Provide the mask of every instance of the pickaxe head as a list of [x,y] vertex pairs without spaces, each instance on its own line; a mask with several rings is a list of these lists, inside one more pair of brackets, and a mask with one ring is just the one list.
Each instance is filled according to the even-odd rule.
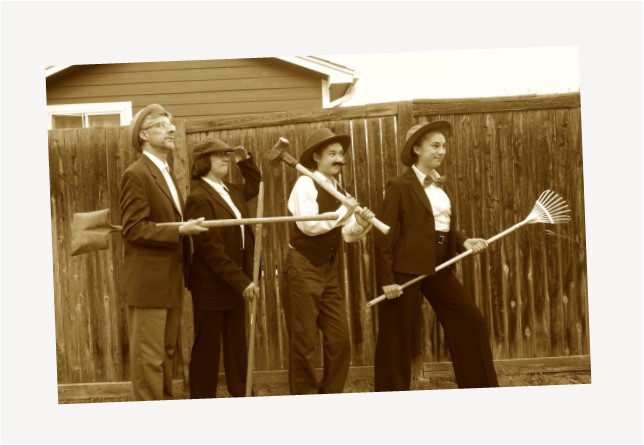
[[289,142],[285,137],[280,137],[277,143],[270,149],[266,151],[264,156],[270,161],[270,167],[276,168],[279,164],[282,161],[294,167],[298,164],[298,161],[289,154],[286,150],[289,146]]

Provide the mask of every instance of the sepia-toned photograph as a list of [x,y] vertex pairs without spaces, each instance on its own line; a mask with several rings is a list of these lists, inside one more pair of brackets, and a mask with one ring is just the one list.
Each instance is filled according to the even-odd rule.
[[641,2],[242,1],[1,2],[2,172],[1,443],[638,443],[644,440],[642,282],[643,31]]
[[[581,117],[576,47],[555,47],[506,50],[321,56],[274,57],[58,66],[46,68],[59,403],[263,396],[579,384],[591,384]],[[501,68],[521,60],[563,58],[558,85],[549,70],[502,84],[481,80],[478,97],[463,97],[457,79],[445,85],[439,98],[422,92],[430,67],[439,63],[450,76],[451,64],[496,60]],[[414,74],[386,85],[377,77],[378,66],[411,64],[426,77],[414,87]],[[370,103],[369,89],[385,87],[401,100]],[[476,93],[473,80],[464,91]]]

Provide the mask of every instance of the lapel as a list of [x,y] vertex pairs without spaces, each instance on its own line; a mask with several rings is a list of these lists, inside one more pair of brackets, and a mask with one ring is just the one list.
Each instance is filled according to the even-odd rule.
[[[157,185],[166,196],[169,200],[172,206],[178,214],[182,214],[181,210],[177,209],[176,205],[166,181],[162,173],[159,169],[146,155],[142,154],[141,158],[147,167],[150,174],[154,179]],[[183,202],[175,179],[171,173],[171,177],[175,185],[179,197],[180,203],[183,207]]]
[[430,201],[427,196],[414,171],[410,167],[404,174],[405,179],[409,182],[409,185],[413,191],[416,196],[420,201],[433,218],[433,212]]
[[225,182],[226,185],[229,190],[229,194],[233,202],[241,214],[243,219],[248,217],[245,211],[246,206],[245,201],[243,194],[240,194],[237,188],[233,187],[232,184]]
[[199,185],[218,203],[230,214],[230,218],[236,218],[236,217],[233,211],[220,194],[211,186],[204,181],[200,179],[199,181]]

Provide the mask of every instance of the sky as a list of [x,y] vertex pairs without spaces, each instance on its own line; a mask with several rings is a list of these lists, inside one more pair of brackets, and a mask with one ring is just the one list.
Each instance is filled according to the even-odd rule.
[[575,45],[546,47],[448,51],[384,53],[341,54],[317,56],[357,71],[359,77],[353,97],[342,105],[349,106],[405,100],[502,96],[516,95],[564,93],[578,91],[580,86],[578,49]]

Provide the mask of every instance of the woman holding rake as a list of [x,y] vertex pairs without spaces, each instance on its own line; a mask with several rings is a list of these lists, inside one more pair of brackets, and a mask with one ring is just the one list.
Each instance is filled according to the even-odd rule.
[[[446,140],[452,133],[452,125],[445,121],[417,124],[409,130],[401,154],[401,162],[410,168],[403,174],[389,181],[379,218],[392,228],[387,235],[376,233],[376,260],[378,281],[387,297],[381,304],[378,311],[379,328],[375,356],[375,391],[401,391],[410,389],[414,325],[420,316],[423,295],[433,308],[444,331],[459,388],[498,387],[486,323],[474,300],[458,280],[450,267],[435,273],[436,266],[460,252],[471,249],[476,254],[487,247],[487,241],[479,238],[468,239],[459,231],[455,204],[444,179],[436,171],[443,161],[446,151]],[[400,285],[420,275],[429,275],[423,280],[403,289]]]

